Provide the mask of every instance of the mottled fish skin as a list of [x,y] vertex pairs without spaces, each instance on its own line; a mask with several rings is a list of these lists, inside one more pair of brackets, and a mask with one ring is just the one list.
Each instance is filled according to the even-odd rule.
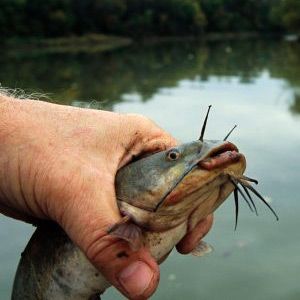
[[[229,180],[228,172],[240,175],[244,172],[246,165],[245,159],[241,154],[239,160],[231,162],[227,165],[211,170],[204,170],[200,168],[194,168],[199,162],[215,151],[232,147],[227,142],[211,141],[197,141],[176,147],[181,156],[180,160],[172,162],[167,159],[169,150],[155,154],[126,166],[119,171],[116,178],[116,190],[119,207],[122,213],[131,216],[134,223],[142,229],[143,240],[153,256],[158,262],[162,262],[177,243],[181,240],[183,236],[201,220],[214,211],[229,195],[233,190],[233,186]],[[78,247],[74,245],[63,231],[53,223],[49,222],[39,226],[33,235],[22,255],[15,278],[12,295],[12,300],[88,300],[97,299],[98,295],[103,293],[109,284],[102,275],[87,259]],[[155,208],[165,195],[168,196],[156,212]]]
[[65,300],[70,299],[77,300],[88,299],[92,296],[103,292],[109,285],[105,279],[101,274],[87,259],[78,247],[75,246],[61,228],[50,222],[42,225],[37,228],[25,250],[22,255],[13,289],[12,299],[36,300],[55,299]]

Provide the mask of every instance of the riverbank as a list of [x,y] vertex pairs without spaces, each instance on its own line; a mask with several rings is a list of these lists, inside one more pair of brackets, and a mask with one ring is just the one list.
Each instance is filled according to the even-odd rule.
[[82,36],[73,36],[61,38],[52,38],[46,39],[42,38],[16,39],[5,40],[2,50],[11,52],[12,53],[21,52],[42,53],[60,53],[99,52],[109,51],[111,50],[130,45],[133,41],[132,39],[125,37],[113,36],[98,34],[89,34]]
[[265,39],[274,38],[280,38],[284,35],[274,32],[267,33],[253,32],[212,32],[196,36],[195,35],[177,36],[166,36],[162,37],[156,36],[138,39],[145,44],[159,43],[168,42],[191,41],[199,41],[204,42],[209,41],[236,40],[243,40],[261,38],[267,38]]
[[275,33],[243,32],[226,32],[222,33],[218,32],[213,32],[196,36],[195,35],[183,36],[149,36],[137,39],[133,39],[128,37],[104,35],[102,34],[89,34],[81,36],[73,36],[61,38],[44,38],[12,39],[4,41],[3,46],[0,50],[10,55],[15,55],[19,53],[29,53],[32,55],[36,54],[63,53],[88,53],[109,51],[135,44],[141,44],[145,45],[150,44],[154,44],[178,42],[197,42],[202,43],[215,41],[236,40],[267,39],[283,39],[287,41],[299,41],[299,34],[286,35]]

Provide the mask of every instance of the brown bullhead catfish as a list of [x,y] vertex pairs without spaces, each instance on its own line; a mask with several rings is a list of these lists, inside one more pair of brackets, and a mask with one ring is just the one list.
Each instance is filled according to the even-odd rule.
[[[256,208],[250,192],[257,196],[275,213],[258,192],[250,184],[257,181],[243,175],[246,167],[246,161],[244,155],[240,153],[235,145],[226,141],[227,136],[223,141],[207,140],[203,139],[208,113],[202,129],[200,139],[193,142],[182,144],[174,148],[154,154],[131,163],[118,171],[115,185],[119,209],[123,217],[121,222],[108,229],[108,233],[128,241],[136,250],[143,244],[147,246],[155,259],[160,263],[189,230],[205,217],[215,211],[234,190],[236,210],[236,222],[238,213],[238,192],[248,204],[250,209],[256,212]],[[12,295],[12,300],[72,300],[84,300],[97,299],[110,285],[98,270],[91,264],[80,250],[56,224],[46,223],[37,228],[22,255],[15,278]],[[203,242],[194,251],[194,255],[201,255],[208,249]]]

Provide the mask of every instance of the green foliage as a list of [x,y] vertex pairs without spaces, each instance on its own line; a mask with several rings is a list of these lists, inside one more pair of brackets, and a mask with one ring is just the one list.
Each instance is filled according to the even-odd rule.
[[23,34],[26,32],[27,28],[25,21],[26,21],[26,15],[24,11],[26,3],[26,0],[0,0],[0,36],[8,36],[18,34]]
[[71,8],[71,0],[49,0],[45,1],[39,0],[27,0],[26,3],[26,15],[29,17],[26,19],[28,28],[28,33],[35,36],[56,36],[69,34],[72,30],[73,16]]
[[273,5],[276,0],[202,0],[201,2],[203,10],[207,18],[208,22],[207,31],[230,31],[234,32],[243,31],[261,31],[259,32],[271,31],[274,29],[270,20],[270,11]]
[[271,13],[271,17],[274,23],[278,25],[278,26],[282,26],[286,29],[290,31],[295,31],[299,32],[300,30],[300,1],[298,0],[277,0],[277,4],[273,6]]
[[84,0],[50,0],[46,1],[38,0],[0,0],[0,36],[22,36],[26,35],[50,37],[97,32],[115,34],[121,34],[131,36],[141,36],[145,34],[158,35],[171,35],[196,34],[202,31],[205,23],[205,17],[202,12],[199,1],[195,0],[163,0],[159,1],[153,0]]
[[149,36],[163,36],[198,35],[204,32],[238,32],[251,31],[268,32],[276,30],[300,30],[300,0],[158,0],[51,0],[0,0],[0,37],[22,36],[45,37],[54,37],[93,33],[113,34],[140,37]]
[[71,0],[50,0],[46,1],[38,0],[0,0],[0,36],[53,36],[66,35],[72,31],[73,16],[71,8]]
[[165,0],[161,1],[151,0],[87,0],[83,5],[81,0],[75,0],[73,4],[77,22],[76,29],[79,33],[82,33],[82,26],[89,31],[93,31],[116,34],[121,34],[133,36],[142,36],[143,34],[162,35],[179,35],[188,33],[193,34],[200,32],[204,26],[205,18],[202,12],[199,2],[195,0]]

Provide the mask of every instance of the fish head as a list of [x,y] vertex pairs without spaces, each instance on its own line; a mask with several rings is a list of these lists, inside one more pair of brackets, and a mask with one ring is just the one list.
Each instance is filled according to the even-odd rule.
[[138,225],[148,230],[161,231],[174,227],[190,218],[197,210],[197,217],[194,222],[203,218],[214,211],[228,196],[234,188],[229,176],[241,176],[246,169],[246,161],[244,156],[233,143],[227,141],[207,140],[199,140],[183,144],[138,160],[119,170],[116,177],[116,190],[119,208],[123,215],[128,215]]

